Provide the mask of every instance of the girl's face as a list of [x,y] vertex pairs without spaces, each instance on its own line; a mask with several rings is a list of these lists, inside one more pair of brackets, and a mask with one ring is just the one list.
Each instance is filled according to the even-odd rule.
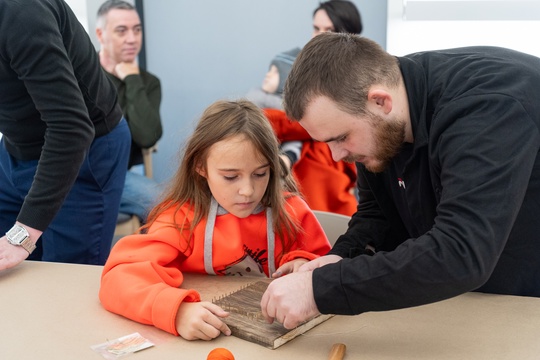
[[240,218],[244,218],[250,215],[260,202],[266,191],[270,176],[270,169],[269,162],[260,154],[249,140],[243,135],[237,135],[216,143],[210,148],[206,164],[207,169],[198,170],[200,174],[206,178],[211,192],[214,197],[221,206],[230,213]]

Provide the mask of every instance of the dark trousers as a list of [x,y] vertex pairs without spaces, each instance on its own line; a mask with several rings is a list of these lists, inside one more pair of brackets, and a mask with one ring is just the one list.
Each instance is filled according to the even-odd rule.
[[[95,139],[80,169],[77,179],[58,213],[38,241],[36,250],[30,255],[29,260],[35,260],[88,264],[104,264],[108,256],[115,228],[121,195],[123,190],[131,142],[127,121],[123,120],[108,134]],[[34,177],[38,160],[22,161],[14,159],[6,150],[2,139],[0,146],[0,231],[2,235],[13,226]]]

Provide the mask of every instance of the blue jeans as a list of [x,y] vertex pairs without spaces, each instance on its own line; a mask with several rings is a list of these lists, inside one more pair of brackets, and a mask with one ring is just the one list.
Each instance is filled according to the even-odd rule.
[[[37,248],[28,259],[46,261],[91,264],[104,264],[108,256],[116,224],[117,215],[125,177],[131,143],[131,138],[127,122],[123,119],[110,133],[94,140],[80,169],[76,180],[58,213],[37,242]],[[0,233],[4,234],[14,224],[25,197],[29,190],[37,167],[38,160],[22,161],[14,159],[6,150],[2,138],[0,145]]]
[[121,199],[119,212],[127,214],[132,214],[138,216],[140,220],[144,223],[150,210],[155,206],[161,191],[160,186],[157,182],[141,174],[130,171],[128,171],[126,175],[125,184]]

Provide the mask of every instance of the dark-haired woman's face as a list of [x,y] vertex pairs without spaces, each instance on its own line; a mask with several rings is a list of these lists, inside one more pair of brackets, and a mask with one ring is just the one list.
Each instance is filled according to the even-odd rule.
[[313,29],[312,38],[324,32],[335,32],[335,28],[332,22],[327,13],[324,9],[319,9],[315,14],[313,18]]

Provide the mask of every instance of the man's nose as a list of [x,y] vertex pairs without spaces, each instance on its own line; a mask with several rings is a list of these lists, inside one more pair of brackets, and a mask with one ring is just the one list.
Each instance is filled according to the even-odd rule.
[[129,42],[134,42],[136,40],[137,36],[134,32],[135,31],[128,31],[127,34],[126,40]]
[[343,159],[347,156],[347,151],[334,143],[333,143],[328,144],[328,145],[331,151],[333,160],[336,162],[337,162]]

